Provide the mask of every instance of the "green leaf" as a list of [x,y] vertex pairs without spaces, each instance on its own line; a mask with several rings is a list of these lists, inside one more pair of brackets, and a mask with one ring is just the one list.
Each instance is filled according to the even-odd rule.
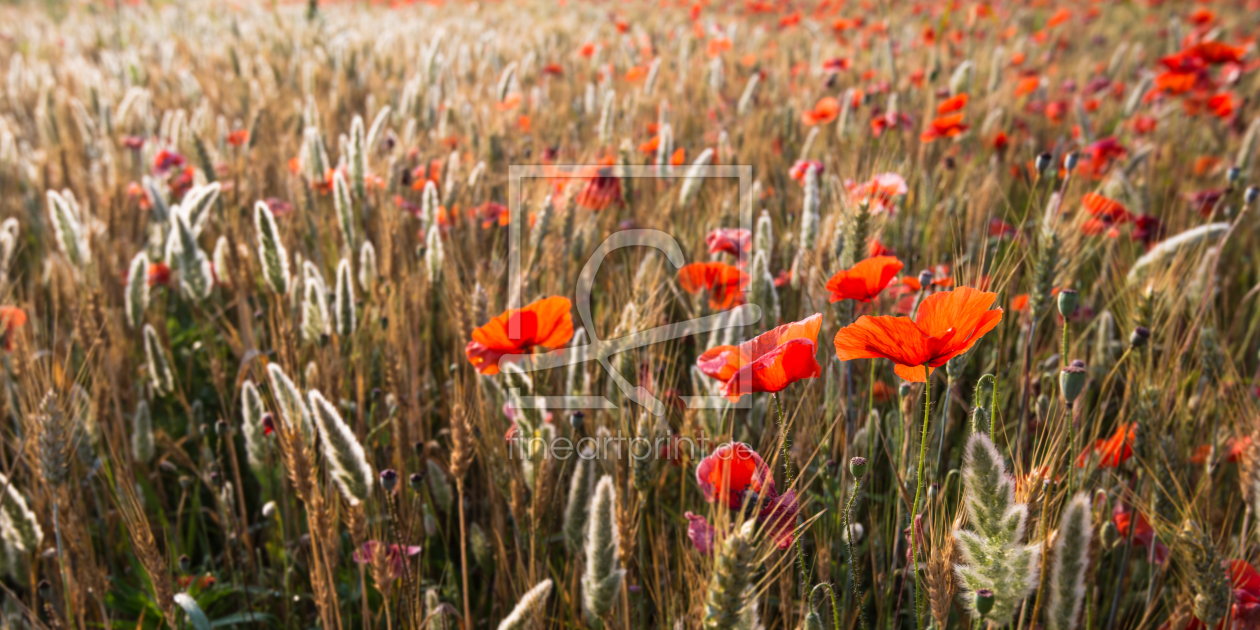
[[202,609],[194,599],[186,593],[179,593],[174,596],[175,602],[186,612],[192,624],[196,630],[211,630],[212,626]]

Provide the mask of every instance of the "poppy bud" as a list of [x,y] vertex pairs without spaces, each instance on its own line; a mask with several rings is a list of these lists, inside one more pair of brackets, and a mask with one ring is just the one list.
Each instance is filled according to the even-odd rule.
[[912,386],[909,382],[903,381],[899,386],[898,391],[900,399],[905,399],[911,394],[912,390]]
[[419,493],[422,491],[424,482],[424,475],[419,472],[409,475],[409,484],[414,492]]
[[1072,289],[1064,289],[1058,294],[1057,305],[1060,315],[1066,318],[1070,317],[1076,310],[1079,302],[1079,295],[1077,291]]
[[934,483],[929,485],[928,490],[927,496],[929,501],[934,500],[939,493],[940,489],[939,483]]
[[1074,152],[1066,155],[1064,159],[1064,167],[1067,172],[1071,173],[1077,165],[1078,159],[1078,155]]
[[178,560],[178,566],[180,572],[186,574],[190,572],[191,566],[191,559],[186,555],[181,555]]
[[1253,186],[1249,186],[1244,193],[1244,200],[1247,205],[1254,203],[1260,194],[1260,188]]
[[181,489],[186,489],[191,486],[192,481],[187,475],[182,475],[177,479]]
[[393,469],[386,469],[379,474],[380,481],[383,488],[386,492],[391,492],[395,489],[398,479],[398,473]]
[[931,270],[923,270],[919,273],[918,280],[921,287],[925,288],[933,281],[934,275]]
[[1137,326],[1130,335],[1129,341],[1132,348],[1140,348],[1145,346],[1151,335],[1151,331],[1147,328],[1143,326]]
[[1118,529],[1113,522],[1109,521],[1103,525],[1101,533],[1101,542],[1104,549],[1110,549],[1115,547],[1121,539]]
[[974,606],[976,611],[982,616],[986,615],[992,610],[995,599],[993,591],[986,588],[975,590],[974,597]]
[[50,600],[52,596],[52,591],[51,584],[46,580],[40,580],[37,586],[38,593],[41,599]]
[[1053,160],[1052,154],[1048,152],[1043,152],[1036,157],[1035,165],[1037,171],[1044,174],[1045,172],[1050,166]]
[[824,626],[821,618],[817,611],[811,610],[806,616],[803,622],[802,630],[823,630]]
[[1233,166],[1228,169],[1226,173],[1226,178],[1228,183],[1231,187],[1239,180],[1241,175],[1241,171],[1239,167]]
[[583,428],[585,415],[581,410],[573,412],[570,416],[569,421],[571,426],[574,431],[578,431]]
[[1087,370],[1083,367],[1079,367],[1074,365],[1070,365],[1062,370],[1060,374],[1060,385],[1061,393],[1065,401],[1068,408],[1071,409],[1075,400],[1077,399],[1083,390],[1087,376]]
[[828,459],[825,464],[827,471],[830,476],[835,476],[838,471],[838,462],[833,459]]
[[271,435],[275,430],[275,424],[274,415],[270,412],[265,412],[260,420],[264,431],[264,435]]
[[868,463],[865,457],[852,457],[849,463],[850,471],[854,478],[859,480],[863,478],[867,471]]

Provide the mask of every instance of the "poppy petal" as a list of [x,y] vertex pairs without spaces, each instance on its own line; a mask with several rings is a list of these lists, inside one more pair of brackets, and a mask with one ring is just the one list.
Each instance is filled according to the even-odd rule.
[[821,376],[821,367],[816,358],[816,345],[813,341],[805,339],[793,339],[741,368],[722,388],[722,394],[734,403],[744,394],[758,392],[774,393],[782,390],[798,380],[809,378],[817,378]]
[[916,324],[908,318],[887,316],[862,316],[854,323],[837,332],[834,341],[839,361],[870,358],[887,358],[900,365],[912,366],[925,364],[932,358],[928,352],[927,338]]

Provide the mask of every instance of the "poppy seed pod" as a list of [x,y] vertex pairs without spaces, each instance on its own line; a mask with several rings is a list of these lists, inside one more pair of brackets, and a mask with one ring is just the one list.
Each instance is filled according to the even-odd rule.
[[1079,359],[1075,359],[1068,364],[1073,367],[1086,368],[1087,366],[1084,360]]
[[1231,187],[1241,178],[1241,168],[1234,166],[1228,169],[1226,173],[1226,178],[1228,183]]
[[191,569],[191,559],[186,555],[181,555],[178,560],[178,566],[181,573],[187,574]]
[[912,392],[912,386],[910,382],[903,381],[898,388],[898,393],[900,398],[903,399],[907,398]]
[[1078,160],[1078,155],[1073,152],[1065,156],[1064,161],[1064,167],[1067,172],[1070,173],[1074,170],[1077,164]]
[[863,478],[867,471],[868,463],[865,457],[852,457],[849,463],[850,471],[854,478],[859,480]]
[[392,492],[396,487],[398,479],[398,473],[393,469],[387,469],[380,472],[379,476],[382,487],[387,492]]
[[1143,326],[1137,326],[1130,335],[1129,341],[1132,348],[1140,348],[1145,346],[1151,335],[1151,331],[1147,328]]
[[1071,365],[1061,371],[1059,380],[1061,392],[1068,408],[1070,409],[1083,390],[1087,377],[1087,370],[1083,367]]
[[982,616],[986,615],[992,610],[994,603],[994,594],[992,590],[985,588],[975,590],[973,603],[977,612]]
[[1043,152],[1036,157],[1035,166],[1038,172],[1043,173],[1049,168],[1053,160],[1052,154],[1048,152]]
[[414,492],[419,493],[422,491],[424,482],[424,475],[419,472],[413,473],[409,476],[409,484]]
[[583,427],[585,415],[582,411],[575,411],[570,416],[569,421],[571,426],[575,431],[579,430]]
[[934,275],[932,271],[927,269],[920,271],[918,278],[921,287],[925,288],[933,281]]
[[1077,291],[1072,289],[1064,289],[1058,294],[1057,303],[1058,310],[1060,315],[1065,318],[1069,317],[1076,311],[1079,301],[1079,295]]
[[1255,202],[1258,196],[1260,196],[1260,188],[1253,186],[1249,186],[1244,193],[1244,202],[1249,205]]

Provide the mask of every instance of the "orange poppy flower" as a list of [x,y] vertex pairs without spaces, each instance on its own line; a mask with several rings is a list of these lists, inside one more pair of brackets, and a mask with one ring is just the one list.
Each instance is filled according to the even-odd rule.
[[805,125],[810,126],[829,123],[835,120],[839,114],[840,108],[838,100],[830,95],[819,100],[813,109],[802,113],[802,121]]
[[574,331],[570,313],[572,303],[565,297],[549,297],[534,302],[521,309],[508,310],[472,332],[472,339],[465,348],[466,357],[479,373],[489,375],[497,374],[500,370],[499,362],[504,356],[526,354],[538,345],[551,349],[561,348],[572,338]]
[[1028,309],[1029,303],[1029,294],[1024,293],[1014,296],[1011,300],[1009,306],[1013,311],[1020,312],[1024,312]]
[[19,308],[10,306],[0,306],[0,328],[3,332],[3,339],[0,343],[0,346],[6,351],[12,351],[15,339],[15,333],[17,329],[25,324],[27,320],[27,316],[23,310]]
[[1116,201],[1098,194],[1091,192],[1082,197],[1082,204],[1089,213],[1095,217],[1111,223],[1123,223],[1129,221],[1133,216],[1124,205]]
[[740,269],[722,262],[713,262],[690,263],[680,269],[678,278],[679,284],[687,293],[696,294],[703,290],[709,291],[709,304],[712,309],[725,310],[744,303],[745,297],[742,293],[750,281],[750,277]]
[[165,286],[170,283],[172,272],[170,266],[165,263],[150,263],[147,275],[147,283],[150,287],[158,285]]
[[686,152],[685,149],[680,147],[672,153],[670,160],[671,166],[680,166],[684,164]]
[[519,106],[523,99],[522,94],[515,92],[506,95],[502,102],[496,104],[496,107],[499,111],[504,112],[509,111]]
[[614,160],[611,156],[600,161],[598,165],[589,166],[583,169],[582,174],[586,181],[576,198],[577,204],[582,207],[596,211],[602,210],[621,199],[621,187],[620,180],[614,174]]
[[866,358],[887,358],[895,363],[895,373],[904,380],[923,383],[933,369],[945,364],[948,360],[965,352],[1000,322],[1003,313],[1001,309],[989,310],[997,295],[963,286],[951,291],[934,293],[920,304],[916,318],[884,316],[864,316],[837,332],[834,342],[839,360],[843,361]]
[[900,261],[893,257],[882,256],[865,259],[847,270],[841,270],[831,277],[825,286],[831,293],[830,302],[834,303],[847,299],[851,299],[862,302],[869,302],[878,296],[904,266]]
[[947,114],[962,110],[967,104],[970,97],[966,94],[959,94],[944,101],[937,106],[937,114]]
[[931,125],[920,137],[921,142],[928,143],[933,141],[938,138],[958,136],[969,128],[969,125],[963,123],[963,114],[954,114],[941,117],[932,121]]
[[655,154],[659,148],[661,140],[659,135],[655,135],[649,140],[639,145],[638,150],[644,154]]
[[779,392],[794,382],[806,378],[819,378],[822,369],[816,358],[816,341],[822,322],[822,314],[816,314],[802,321],[782,325],[738,346],[723,345],[709,349],[698,358],[697,365],[701,372],[724,383],[720,392],[734,403],[744,394],[758,392]]
[[1016,85],[1014,96],[1018,97],[1028,95],[1036,91],[1041,86],[1041,79],[1037,76],[1032,76],[1021,79]]
[[626,82],[636,82],[645,78],[648,73],[648,69],[643,66],[635,66],[630,68],[626,71],[625,78]]
[[1099,464],[1100,468],[1116,468],[1129,459],[1133,454],[1132,445],[1136,438],[1136,424],[1122,423],[1117,426],[1115,431],[1111,437],[1097,440],[1092,447],[1088,447],[1078,456],[1077,467],[1083,468],[1089,455],[1093,453],[1101,454],[1101,460]]

